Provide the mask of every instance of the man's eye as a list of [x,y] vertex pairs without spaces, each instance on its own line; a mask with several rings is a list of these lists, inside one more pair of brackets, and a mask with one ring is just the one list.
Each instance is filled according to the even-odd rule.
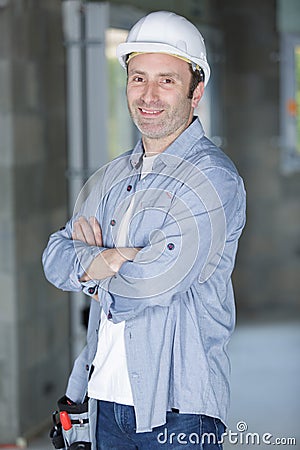
[[133,81],[136,82],[143,82],[143,78],[139,76],[137,76],[133,78]]
[[162,82],[165,84],[172,84],[173,82],[173,80],[169,78],[165,78],[167,79],[163,79]]

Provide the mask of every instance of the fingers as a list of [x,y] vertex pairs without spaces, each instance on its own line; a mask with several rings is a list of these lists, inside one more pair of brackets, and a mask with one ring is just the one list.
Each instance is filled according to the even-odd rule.
[[85,219],[82,217],[81,217],[75,222],[74,223],[72,237],[74,240],[78,240],[83,242],[87,242],[86,234],[84,230],[86,227]]
[[102,231],[99,223],[95,217],[90,217],[89,222],[93,231],[96,244],[98,246],[102,247],[103,245],[102,235]]
[[91,217],[88,221],[85,217],[81,216],[74,223],[72,237],[75,240],[79,240],[88,244],[89,245],[98,246],[102,246],[102,235],[100,226],[98,222],[95,217]]

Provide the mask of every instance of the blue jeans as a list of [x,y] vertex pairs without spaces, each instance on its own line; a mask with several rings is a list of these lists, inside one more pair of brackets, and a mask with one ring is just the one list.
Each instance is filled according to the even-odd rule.
[[167,412],[167,423],[155,428],[150,432],[136,433],[136,427],[134,407],[105,401],[98,401],[97,445],[97,450],[161,450],[168,449],[177,450],[181,449],[222,450],[222,435],[226,430],[221,420],[203,415],[189,414],[180,414],[176,412]]

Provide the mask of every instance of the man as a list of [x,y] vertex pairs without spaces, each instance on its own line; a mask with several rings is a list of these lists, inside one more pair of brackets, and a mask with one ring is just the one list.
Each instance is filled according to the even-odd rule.
[[45,273],[49,281],[63,290],[83,291],[92,297],[87,341],[87,345],[75,363],[66,394],[69,402],[80,403],[89,395],[92,449],[133,449],[186,448],[221,449],[229,399],[229,364],[226,347],[234,327],[235,313],[231,277],[239,238],[245,222],[245,194],[242,181],[230,159],[205,137],[200,121],[194,114],[210,75],[203,38],[197,29],[185,19],[173,13],[163,11],[152,13],[140,20],[131,30],[126,43],[119,45],[117,52],[121,64],[128,72],[127,97],[131,116],[142,136],[133,151],[126,153],[109,164],[98,173],[90,193],[64,229],[52,235],[43,256]]

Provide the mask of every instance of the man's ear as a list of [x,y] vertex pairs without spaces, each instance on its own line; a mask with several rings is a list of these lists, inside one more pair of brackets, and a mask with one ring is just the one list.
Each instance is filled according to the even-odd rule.
[[197,107],[203,95],[204,91],[204,82],[200,82],[195,89],[193,93],[192,102],[192,107],[195,108]]

